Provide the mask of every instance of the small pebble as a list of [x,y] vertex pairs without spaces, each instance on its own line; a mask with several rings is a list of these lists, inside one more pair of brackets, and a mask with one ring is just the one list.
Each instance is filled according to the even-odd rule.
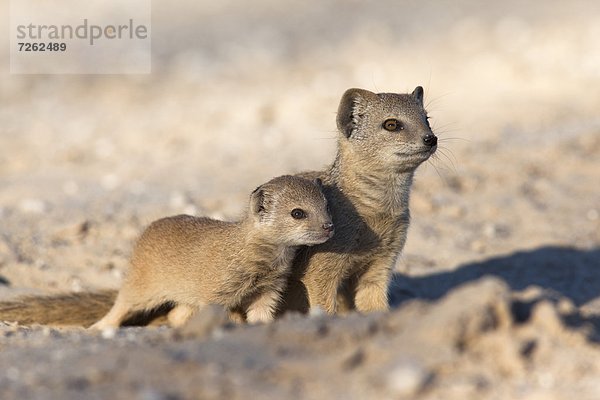
[[410,360],[401,360],[392,366],[387,375],[386,380],[387,387],[393,394],[399,398],[406,396],[412,396],[418,393],[428,381],[430,375],[420,363]]
[[326,313],[324,309],[322,307],[318,306],[314,306],[310,308],[309,312],[309,316],[312,318],[324,316]]
[[105,339],[113,339],[116,335],[116,329],[114,328],[106,328],[101,330],[101,337]]
[[120,184],[120,180],[118,176],[114,174],[106,174],[108,175],[104,175],[101,179],[101,186],[106,190],[112,190],[116,189],[119,185]]
[[37,214],[41,214],[45,212],[47,208],[45,202],[39,199],[33,199],[30,198],[21,200],[19,204],[19,208],[22,212],[26,213]]

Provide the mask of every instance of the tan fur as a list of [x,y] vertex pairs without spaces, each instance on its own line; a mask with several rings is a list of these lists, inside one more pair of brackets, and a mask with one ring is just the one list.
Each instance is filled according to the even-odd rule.
[[[322,179],[336,229],[336,236],[324,244],[311,247],[304,247],[299,250],[294,261],[293,274],[285,294],[285,302],[280,311],[293,310],[305,312],[312,306],[320,306],[330,313],[339,311],[338,295],[342,294],[346,306],[363,312],[388,310],[387,292],[393,268],[405,242],[409,223],[409,195],[415,169],[435,152],[437,140],[431,131],[423,104],[423,90],[419,87],[411,94],[374,93],[359,89],[350,89],[344,94],[339,107],[337,120],[339,135],[337,156],[333,164],[324,171],[302,173],[302,177]],[[393,133],[383,129],[383,122],[391,118],[401,121],[403,129]]]
[[[300,248],[293,262],[293,271],[279,311],[296,310],[307,312],[310,306],[321,306],[329,312],[337,312],[342,306],[337,299],[344,299],[343,306],[364,311],[384,310],[388,308],[387,291],[392,269],[404,245],[409,222],[408,204],[411,185],[415,169],[435,152],[436,146],[424,146],[422,138],[431,133],[423,105],[422,90],[419,86],[412,94],[376,94],[360,89],[350,89],[343,96],[338,112],[338,127],[340,131],[337,158],[327,170],[300,174],[304,177],[313,179],[319,177],[323,180],[325,194],[331,206],[336,233],[333,239],[321,245]],[[15,320],[59,324],[90,325],[90,318],[109,308],[115,293],[81,293],[63,296],[56,302],[57,297],[36,297],[9,303],[0,303],[0,320]],[[382,122],[389,117],[397,118],[406,124],[404,131],[393,133],[381,129]],[[233,308],[235,318],[242,321],[249,304]]]
[[[91,328],[118,327],[130,312],[151,310],[166,303],[175,305],[166,318],[175,327],[184,324],[194,312],[208,304],[220,304],[234,312],[242,310],[250,323],[271,321],[280,299],[297,246],[323,243],[331,237],[332,231],[324,227],[331,224],[331,218],[327,210],[327,203],[317,183],[297,177],[283,176],[272,180],[256,189],[251,196],[249,210],[245,218],[239,222],[227,222],[183,215],[161,219],[151,224],[141,236],[134,249],[129,270],[112,309]],[[291,214],[294,209],[304,209],[307,218],[295,219]]]

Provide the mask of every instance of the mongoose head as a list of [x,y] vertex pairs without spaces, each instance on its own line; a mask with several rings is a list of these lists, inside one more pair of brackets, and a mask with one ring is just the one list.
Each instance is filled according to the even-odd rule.
[[255,228],[264,236],[276,243],[280,243],[287,246],[312,245],[323,243],[333,236],[334,228],[326,199],[322,191],[322,185],[319,179],[311,180],[293,176],[283,176],[273,179],[255,189],[250,198],[250,213],[255,224]]
[[339,143],[342,154],[350,152],[352,160],[359,163],[360,167],[375,168],[388,168],[400,172],[413,170],[432,155],[437,147],[437,138],[433,133],[429,124],[427,114],[423,104],[423,88],[419,86],[410,94],[381,93],[377,94],[363,89],[350,89],[345,92],[341,100],[337,117],[337,125],[341,134]]

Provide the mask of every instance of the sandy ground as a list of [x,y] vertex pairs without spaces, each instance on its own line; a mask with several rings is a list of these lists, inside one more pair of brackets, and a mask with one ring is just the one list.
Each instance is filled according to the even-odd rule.
[[594,1],[484,4],[476,1],[438,2],[280,2],[261,0],[249,7],[240,1],[153,3],[153,74],[134,76],[10,76],[7,55],[3,53],[0,98],[0,299],[26,294],[118,288],[132,244],[143,227],[156,218],[181,212],[235,219],[253,188],[273,176],[318,168],[332,161],[335,151],[335,112],[342,92],[352,86],[378,91],[407,92],[423,84],[433,126],[441,141],[437,156],[419,168],[411,201],[413,219],[407,244],[389,293],[396,309],[388,314],[340,317],[290,315],[269,326],[235,327],[223,323],[217,309],[201,315],[182,332],[163,328],[125,328],[111,335],[0,323],[0,399],[138,398],[143,399],[215,398],[257,398],[592,399],[600,397],[600,95],[600,6]]

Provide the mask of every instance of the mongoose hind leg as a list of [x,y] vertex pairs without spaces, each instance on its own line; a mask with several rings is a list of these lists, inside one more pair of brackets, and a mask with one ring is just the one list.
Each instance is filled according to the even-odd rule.
[[96,330],[101,330],[109,328],[119,328],[124,319],[131,309],[130,305],[123,301],[117,298],[116,302],[110,310],[104,317],[94,324],[87,329]]
[[246,313],[242,310],[237,308],[233,308],[228,310],[228,315],[229,321],[230,321],[236,324],[245,324],[247,321]]
[[171,327],[180,327],[184,325],[191,317],[194,313],[201,309],[201,307],[194,307],[184,304],[178,304],[167,314],[167,319]]

